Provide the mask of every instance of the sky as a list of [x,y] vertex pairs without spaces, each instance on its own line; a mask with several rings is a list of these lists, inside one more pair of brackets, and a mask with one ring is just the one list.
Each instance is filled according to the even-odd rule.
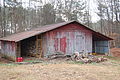
[[92,22],[96,22],[100,19],[98,15],[96,14],[98,11],[97,7],[97,3],[96,0],[87,0],[90,1],[90,5],[89,3],[90,9],[90,13],[92,17],[91,18]]
[[[96,0],[83,0],[83,1],[87,1],[88,2],[89,1],[89,9],[90,9],[91,20],[92,22],[97,22],[100,19],[99,16],[96,14],[99,11],[97,10],[97,3]],[[25,7],[28,7],[29,5],[28,3],[29,3],[29,0],[22,0],[24,4],[23,4]],[[31,4],[32,7],[34,7],[34,5],[38,5],[39,4],[33,3]],[[46,2],[51,0],[42,0],[44,4]],[[0,0],[0,2],[2,6],[3,0]],[[18,1],[21,1],[21,0],[18,0]],[[31,0],[32,1],[32,0]],[[32,5],[33,5],[33,6]]]

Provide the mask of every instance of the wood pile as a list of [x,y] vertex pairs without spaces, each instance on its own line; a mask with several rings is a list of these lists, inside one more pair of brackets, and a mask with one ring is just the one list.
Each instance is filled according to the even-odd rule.
[[65,57],[67,56],[62,53],[55,53],[57,54],[48,55],[48,59],[54,59],[63,58],[67,58]]
[[77,52],[75,52],[72,59],[75,61],[79,61],[85,63],[97,62],[96,63],[107,61],[107,59],[102,57],[97,58],[97,57],[91,54],[86,53],[80,54]]
[[83,53],[85,54],[79,54],[79,52],[76,52],[72,55],[67,55],[58,53],[60,54],[53,54],[48,56],[48,59],[52,60],[53,59],[60,59],[61,58],[66,60],[70,60],[78,62],[86,63],[90,63],[94,62],[97,63],[107,61],[107,58],[99,57],[94,56],[96,55],[88,54]]
[[26,40],[28,41],[23,41],[21,45],[22,45],[23,49],[22,47],[22,51],[24,54],[24,56],[33,56],[34,57],[36,53],[36,45],[34,40]]

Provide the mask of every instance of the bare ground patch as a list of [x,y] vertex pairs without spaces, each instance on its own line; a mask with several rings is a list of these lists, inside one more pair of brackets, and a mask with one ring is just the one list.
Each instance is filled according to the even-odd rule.
[[99,63],[85,64],[81,64],[73,62],[63,62],[59,61],[57,62],[53,60],[54,61],[40,63],[38,64],[21,65],[0,65],[0,80],[119,80],[120,76],[120,63],[119,61],[115,61],[110,59],[111,60],[109,60],[105,62]]

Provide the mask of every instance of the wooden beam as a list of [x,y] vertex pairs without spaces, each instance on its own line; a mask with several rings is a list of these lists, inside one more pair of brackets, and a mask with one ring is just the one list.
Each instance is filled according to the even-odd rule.
[[42,57],[42,41],[41,36],[39,40],[39,36],[40,36],[42,35],[37,35],[36,38],[36,56],[40,58]]

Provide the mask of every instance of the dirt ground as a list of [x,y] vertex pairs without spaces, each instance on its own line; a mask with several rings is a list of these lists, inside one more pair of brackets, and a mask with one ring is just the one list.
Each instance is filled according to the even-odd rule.
[[2,57],[1,56],[0,54],[0,63],[8,63],[13,62],[9,60]]
[[120,48],[114,48],[110,49],[110,51],[114,57],[120,57]]
[[99,63],[84,64],[68,61],[69,62],[59,61],[44,62],[36,64],[21,65],[9,64],[0,64],[0,80],[120,80],[120,61],[118,60],[116,61],[111,58],[111,59],[105,62]]

